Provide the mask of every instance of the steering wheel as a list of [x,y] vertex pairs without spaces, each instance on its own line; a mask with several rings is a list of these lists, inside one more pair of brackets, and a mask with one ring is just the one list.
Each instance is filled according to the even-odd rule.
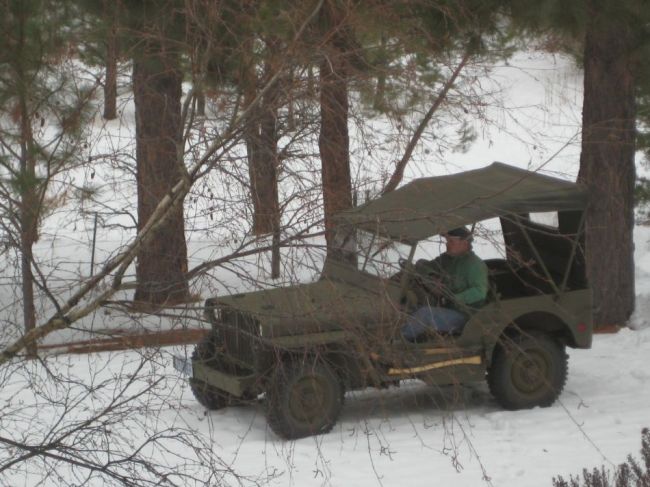
[[427,279],[427,277],[417,273],[412,277],[414,283],[419,286],[428,294],[433,297],[437,300],[443,297],[441,286],[438,280],[433,280]]
[[442,298],[442,291],[436,281],[428,280],[428,275],[424,273],[422,268],[418,269],[418,266],[407,259],[401,258],[397,261],[401,270],[391,278],[398,282],[402,282],[403,277],[406,273],[405,281],[403,283],[404,303],[414,308],[425,302],[439,302]]

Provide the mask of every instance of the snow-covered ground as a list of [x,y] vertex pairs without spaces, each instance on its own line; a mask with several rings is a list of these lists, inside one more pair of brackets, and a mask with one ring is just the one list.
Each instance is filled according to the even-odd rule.
[[[138,442],[160,437],[160,443],[147,445],[142,452],[178,474],[193,474],[205,480],[208,471],[215,472],[209,484],[233,483],[308,486],[324,485],[550,486],[553,475],[577,473],[584,467],[618,464],[640,448],[640,429],[650,424],[650,227],[639,227],[635,230],[637,291],[637,310],[628,328],[615,335],[596,335],[592,350],[570,351],[570,371],[567,386],[559,401],[550,408],[513,412],[502,411],[491,397],[485,384],[437,389],[415,381],[384,391],[370,390],[348,394],[341,418],[331,433],[294,442],[281,441],[267,428],[262,404],[208,413],[194,400],[183,378],[171,367],[171,354],[191,354],[191,348],[50,357],[42,363],[11,365],[0,370],[0,435],[34,442],[49,441],[95,415],[102,416],[89,425],[93,430],[67,434],[64,443],[85,448],[86,456],[106,459],[107,452],[134,451]],[[436,156],[447,164],[433,164],[424,147],[417,150],[406,178],[478,168],[497,160],[568,178],[576,178],[580,145],[581,77],[569,59],[524,52],[493,72],[503,89],[503,105],[485,109],[484,121],[475,123],[476,141],[467,152],[448,151]],[[46,232],[36,248],[40,258],[56,265],[46,270],[66,288],[71,280],[88,275],[90,228],[88,220],[83,228],[72,228],[60,218],[46,222]],[[52,461],[30,460],[0,474],[0,486],[31,486],[46,475],[43,485],[55,486],[84,480],[64,465],[52,470]],[[74,328],[128,327],[137,322],[131,315],[111,310],[101,310]],[[115,229],[100,229],[97,260],[113,253],[131,234]],[[4,322],[19,322],[20,298],[7,283],[0,290]],[[192,233],[188,243],[194,264],[221,251],[198,232]],[[138,317],[139,326],[178,326],[176,322]],[[178,485],[204,485],[187,477],[174,479]],[[9,284],[14,271],[4,266],[0,275]],[[233,274],[219,274],[226,286],[233,285]],[[77,336],[68,332],[51,338],[56,342]],[[127,407],[113,399],[134,396]],[[18,456],[20,451],[1,449],[0,461],[5,454]],[[133,196],[133,189],[121,188],[125,200]],[[96,477],[88,485],[103,485]],[[204,298],[208,290],[197,288]],[[114,126],[115,131],[130,129]]]
[[[64,428],[55,422],[64,410],[62,402],[84,397],[75,412],[64,420],[65,425],[101,412],[134,370],[144,362],[140,380],[131,388],[134,395],[150,386],[153,380],[162,381],[131,403],[132,410],[107,413],[106,428],[117,430],[131,452],[132,443],[163,431],[173,437],[161,442],[160,457],[182,473],[195,468],[175,455],[194,457],[173,435],[191,429],[196,446],[208,448],[224,462],[217,475],[235,485],[235,475],[223,472],[224,464],[245,478],[243,485],[253,485],[253,478],[276,486],[398,486],[550,486],[553,475],[579,473],[583,467],[618,464],[640,448],[640,430],[650,424],[650,374],[647,363],[650,352],[650,327],[637,331],[626,329],[615,335],[596,335],[592,350],[570,351],[570,374],[565,390],[556,404],[549,408],[512,412],[499,409],[484,383],[459,387],[435,388],[415,381],[396,388],[349,393],[339,422],[329,434],[291,442],[280,440],[267,427],[262,403],[207,413],[193,398],[187,386],[171,366],[171,353],[184,353],[183,349],[166,349],[145,358],[138,352],[103,353],[90,356],[59,356],[48,361],[48,366],[63,379],[80,383],[52,385],[41,366],[27,376],[19,370],[4,388],[0,407],[21,419],[15,427],[28,428],[27,438],[37,438],[51,427]],[[38,462],[28,462],[15,471],[0,477],[0,486],[32,486],[45,473]],[[54,406],[41,388],[60,401]],[[95,384],[97,390],[85,397],[89,384]],[[44,485],[62,485],[53,476]],[[59,467],[59,474],[71,478],[65,467]],[[120,441],[106,442],[118,451]],[[32,389],[24,389],[28,380],[36,383]],[[117,384],[109,380],[115,375],[123,378]],[[106,390],[98,386],[108,379]],[[182,481],[179,485],[202,485]]]

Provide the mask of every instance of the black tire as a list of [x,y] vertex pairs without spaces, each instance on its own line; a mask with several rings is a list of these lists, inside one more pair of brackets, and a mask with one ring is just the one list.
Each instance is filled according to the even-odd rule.
[[535,407],[548,407],[554,403],[562,391],[566,382],[568,367],[568,357],[562,344],[547,335],[535,333],[516,336],[512,338],[507,337],[499,344],[495,350],[492,362],[487,375],[488,384],[491,392],[499,404],[507,410],[527,409]]
[[279,436],[286,439],[295,439],[329,432],[336,422],[342,409],[344,390],[341,382],[331,367],[324,363],[317,361],[302,362],[290,360],[278,367],[272,376],[266,392],[267,420],[270,427]]
[[[199,403],[207,409],[212,410],[216,410],[228,407],[243,404],[243,400],[227,392],[216,388],[202,381],[190,378],[189,383],[192,393]],[[192,362],[199,361],[208,363],[214,367],[218,367],[219,358],[216,351],[217,347],[215,335],[211,332],[196,345],[192,355]]]

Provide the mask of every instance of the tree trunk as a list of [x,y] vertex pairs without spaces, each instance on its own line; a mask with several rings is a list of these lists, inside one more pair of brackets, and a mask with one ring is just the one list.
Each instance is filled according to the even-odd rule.
[[587,216],[586,249],[587,267],[594,298],[594,322],[596,327],[625,323],[633,311],[635,295],[633,249],[633,193],[635,177],[634,153],[635,149],[635,82],[631,59],[632,53],[629,28],[592,5],[585,41],[584,62],[584,91],[582,148],[578,181],[585,183],[590,191],[591,200]]
[[[136,142],[138,209],[138,229],[146,223],[159,202],[181,178],[180,166],[182,162],[181,91],[182,74],[179,68],[178,58],[169,52],[161,40],[150,40],[145,42],[140,55],[134,59],[133,72],[134,99],[136,110]],[[177,206],[158,232],[158,236],[138,252],[136,268],[137,286],[134,300],[156,305],[177,303],[187,299],[189,292],[185,275],[187,271],[187,253],[184,230],[183,204]]]
[[[280,238],[280,209],[278,191],[278,177],[279,167],[277,114],[280,82],[276,81],[267,91],[262,99],[255,116],[251,116],[246,123],[245,134],[248,157],[251,194],[253,206],[253,233],[258,236],[271,234],[274,243],[271,258],[271,278],[280,277],[280,255],[278,242]],[[258,81],[252,59],[249,59],[243,78],[246,105],[252,103],[258,93]],[[277,64],[274,54],[274,42],[268,42],[268,56],[262,80],[263,84],[274,75]]]
[[116,19],[117,15],[116,10],[119,6],[119,2],[109,4],[108,0],[104,0],[105,15],[105,19],[109,24],[109,28],[106,40],[106,54],[105,65],[106,74],[104,86],[104,108],[103,117],[107,120],[112,120],[117,118],[117,112],[116,108],[117,100],[117,66],[118,52],[117,29]]
[[[21,237],[21,268],[22,284],[23,318],[24,330],[26,334],[36,327],[34,292],[33,286],[34,278],[32,271],[33,247],[34,240],[30,228],[32,225],[30,221],[30,217],[23,211],[21,215],[22,232]],[[31,343],[26,347],[27,357],[32,358],[37,356],[36,343]],[[23,207],[25,204],[25,198],[23,198]]]
[[196,96],[196,115],[200,117],[205,117],[206,99],[205,91],[201,85],[195,89],[197,89]]
[[[38,238],[38,213],[40,205],[37,192],[37,180],[34,160],[31,123],[26,102],[27,94],[21,92],[20,97],[21,121],[21,155],[20,166],[22,186],[20,195],[21,203],[19,215],[20,221],[20,245],[23,311],[23,323],[25,334],[34,329],[36,325],[34,289],[34,278],[32,270],[33,252],[33,246]],[[35,358],[37,354],[36,343],[30,343],[26,350],[28,358]]]
[[[35,150],[30,109],[27,102],[30,98],[28,76],[23,69],[23,55],[25,55],[27,31],[25,27],[27,22],[26,15],[28,11],[21,9],[21,14],[18,19],[20,23],[20,33],[17,48],[16,80],[18,87],[18,104],[20,120],[20,157],[19,162],[20,172],[17,185],[20,194],[19,222],[22,288],[23,314],[23,323],[25,335],[36,328],[36,319],[34,289],[34,278],[32,270],[33,252],[33,246],[38,238],[38,217],[40,209],[40,202],[38,196],[38,180],[36,174]],[[37,354],[36,342],[31,342],[26,348],[27,358],[35,358]]]
[[286,132],[294,132],[297,126],[296,113],[296,103],[294,98],[295,82],[295,78],[293,70],[290,67],[288,74],[282,78],[282,91],[286,97],[285,101],[287,109],[286,122]]
[[327,2],[324,12],[324,23],[331,31],[331,40],[326,47],[326,52],[320,64],[320,100],[321,122],[319,138],[319,146],[322,168],[322,177],[324,208],[324,217],[328,257],[333,256],[342,257],[351,260],[352,256],[342,248],[344,243],[334,227],[332,218],[336,213],[352,207],[352,191],[349,154],[347,64],[345,57],[346,40],[344,30],[341,26],[343,15],[333,3]]
[[342,210],[352,208],[352,194],[349,158],[348,110],[348,94],[344,66],[331,60],[323,60],[320,66],[321,72],[321,92],[320,96],[321,112],[321,125],[319,139],[319,148],[322,165],[323,191],[326,233],[329,246],[331,244],[332,216]]
[[[278,81],[267,91],[260,109],[261,114],[260,127],[260,145],[258,153],[259,166],[255,169],[257,181],[257,192],[264,206],[264,212],[259,216],[263,223],[265,230],[269,229],[274,241],[271,263],[271,278],[280,278],[280,255],[278,242],[280,237],[280,214],[278,190],[278,175],[280,164],[277,144],[278,140],[277,113]],[[269,77],[273,75],[273,69],[269,68]]]
[[[246,134],[251,192],[251,196],[253,204],[253,234],[258,235],[273,234],[279,226],[279,219],[278,185],[277,174],[279,166],[277,144],[277,109],[278,87],[277,83],[268,90],[256,112],[258,116],[252,116],[247,123]],[[250,71],[246,84],[246,104],[252,103],[257,94],[257,83],[254,75]],[[265,71],[269,72],[269,66]]]

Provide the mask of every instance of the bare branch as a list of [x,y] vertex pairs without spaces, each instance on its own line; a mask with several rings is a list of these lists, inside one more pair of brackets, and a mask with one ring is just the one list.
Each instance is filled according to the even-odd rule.
[[446,82],[430,108],[418,126],[410,140],[403,156],[396,166],[395,170],[390,179],[380,194],[385,194],[395,190],[402,180],[405,169],[411,157],[414,150],[426,127],[435,113],[444,101],[448,93],[453,86],[458,76],[469,60],[471,56],[471,52],[468,48],[465,52],[460,62],[450,77]]

